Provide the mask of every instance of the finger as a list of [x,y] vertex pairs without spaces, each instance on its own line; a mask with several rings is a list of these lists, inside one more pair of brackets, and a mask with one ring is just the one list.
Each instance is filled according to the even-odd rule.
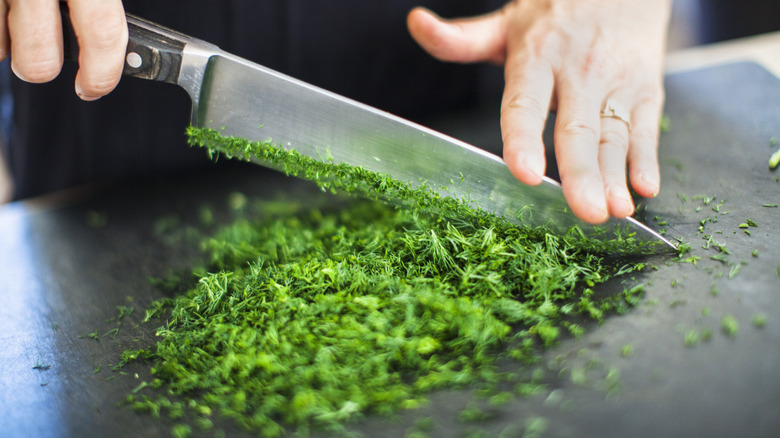
[[633,124],[630,136],[630,148],[628,154],[628,163],[631,185],[640,196],[647,197],[656,197],[660,190],[660,174],[657,155],[661,113],[663,97],[659,99],[645,100],[635,107]]
[[523,183],[533,185],[540,184],[545,171],[545,150],[542,138],[554,85],[553,73],[549,65],[543,62],[519,56],[513,59],[508,59],[505,68],[505,85],[500,116],[503,144],[503,158],[512,174]]
[[57,2],[52,0],[16,0],[8,3],[8,33],[10,40],[11,68],[15,75],[26,82],[39,83],[51,81],[59,74],[62,64],[62,36],[60,16]]
[[554,135],[556,156],[564,194],[574,214],[584,221],[590,223],[601,223],[607,220],[608,216],[604,187],[598,160],[598,148],[600,141],[600,110],[601,100],[591,96],[604,94],[597,92],[583,93],[580,87],[565,84],[558,89],[559,101]]
[[601,132],[598,158],[599,162],[609,214],[614,217],[626,217],[631,215],[635,209],[626,181],[626,164],[629,141],[629,126],[623,121],[615,118],[603,117],[601,121]]
[[0,0],[0,62],[6,59],[9,53],[10,45],[9,47],[10,41],[8,33],[8,19],[8,4],[4,1]]
[[479,17],[451,20],[443,20],[427,9],[419,7],[412,10],[407,16],[407,26],[411,35],[420,46],[435,58],[445,61],[458,62],[473,62],[488,61],[496,63],[502,63],[505,56],[506,29],[503,10]]
[[124,10],[121,0],[70,0],[69,4],[71,20],[76,34],[79,46],[79,70],[77,74],[75,85],[77,94],[84,100],[94,100],[112,91],[118,83],[122,73],[128,38],[128,30]]

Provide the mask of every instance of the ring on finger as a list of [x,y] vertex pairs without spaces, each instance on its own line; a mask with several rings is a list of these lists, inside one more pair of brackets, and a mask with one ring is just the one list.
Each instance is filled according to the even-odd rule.
[[630,116],[628,112],[617,104],[612,100],[607,100],[604,108],[600,114],[601,118],[610,118],[619,120],[623,122],[627,127],[630,133],[632,127],[630,120]]

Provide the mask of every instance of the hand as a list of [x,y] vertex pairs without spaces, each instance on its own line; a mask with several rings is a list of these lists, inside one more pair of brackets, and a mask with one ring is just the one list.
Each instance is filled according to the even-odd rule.
[[[61,19],[58,0],[0,0],[0,61],[11,55],[11,67],[16,76],[27,82],[40,83],[51,81],[59,74],[63,61],[63,47]],[[95,100],[111,92],[117,84],[122,72],[127,44],[128,33],[123,6],[121,0],[68,0],[70,15],[79,45],[79,69],[75,82],[75,90],[80,98],[87,101]]]
[[[540,183],[546,167],[542,134],[548,112],[556,109],[555,149],[564,195],[575,215],[589,223],[603,223],[609,216],[624,217],[633,214],[634,206],[626,181],[626,165],[633,189],[643,197],[657,196],[660,185],[657,152],[659,125],[663,102],[663,60],[666,32],[672,0],[516,0],[486,16],[446,21],[421,8],[411,10],[407,23],[411,35],[431,55],[441,60],[457,62],[486,61],[505,65],[505,87],[501,111],[501,123],[505,162],[512,173],[522,182],[533,185]],[[601,115],[608,103],[625,111],[627,121]]]

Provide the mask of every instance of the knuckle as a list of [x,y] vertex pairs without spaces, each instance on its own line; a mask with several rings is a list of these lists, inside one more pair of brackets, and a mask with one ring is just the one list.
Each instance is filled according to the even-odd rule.
[[543,103],[536,98],[530,95],[521,93],[513,96],[506,100],[501,110],[502,116],[513,115],[517,115],[525,117],[532,117],[535,119],[544,118],[548,110],[547,104]]
[[576,137],[581,138],[594,144],[598,143],[599,139],[599,134],[595,127],[581,120],[574,120],[564,122],[556,131],[557,135],[565,137]]
[[659,128],[657,127],[653,128],[641,126],[637,126],[632,130],[631,135],[631,140],[638,144],[654,144],[658,141],[659,133]]
[[87,20],[92,25],[80,30],[79,34],[80,38],[79,44],[87,50],[96,50],[100,51],[115,50],[119,48],[124,49],[126,44],[126,40],[127,28],[121,17],[107,11],[94,11],[88,15]]
[[601,136],[601,145],[602,149],[610,150],[614,152],[625,153],[628,149],[628,142],[629,140],[626,133],[610,129],[602,131]]
[[640,94],[635,103],[636,106],[646,106],[660,109],[663,105],[665,98],[665,92],[662,86],[660,85],[648,85],[642,94]]

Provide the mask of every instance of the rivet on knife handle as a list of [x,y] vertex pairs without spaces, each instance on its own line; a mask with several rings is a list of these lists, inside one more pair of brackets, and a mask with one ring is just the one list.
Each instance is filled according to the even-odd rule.
[[[147,21],[127,13],[129,36],[123,74],[138,78],[176,84],[178,80],[182,61],[182,53],[188,37],[169,29],[156,25],[152,25]],[[66,3],[61,2],[60,7],[62,19],[65,58],[74,61],[78,60],[79,48]]]

